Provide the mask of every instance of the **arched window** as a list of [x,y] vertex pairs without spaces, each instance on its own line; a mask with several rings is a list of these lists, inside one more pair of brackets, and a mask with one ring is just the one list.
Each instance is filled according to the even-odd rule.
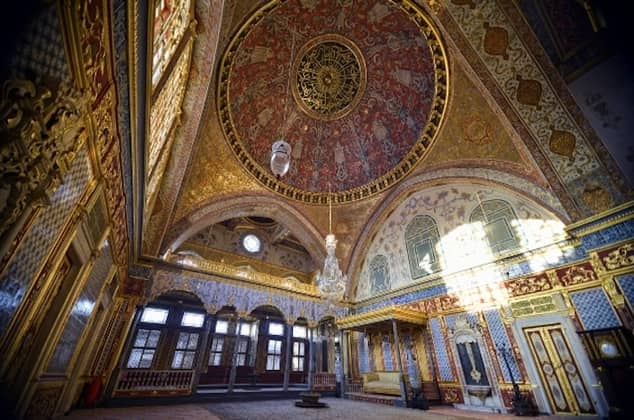
[[372,260],[370,264],[371,289],[373,293],[388,290],[390,287],[390,279],[389,274],[388,263],[387,258],[383,255],[376,255]]
[[509,203],[503,200],[496,199],[484,201],[471,213],[470,222],[480,222],[483,224],[487,240],[493,253],[498,253],[515,249],[519,247],[519,239],[516,231],[511,222],[517,219],[515,212]]
[[425,215],[417,215],[408,225],[405,232],[405,238],[410,268],[411,274],[414,279],[425,276],[440,270],[440,262],[436,250],[436,246],[439,241],[439,233],[435,220],[429,216]]

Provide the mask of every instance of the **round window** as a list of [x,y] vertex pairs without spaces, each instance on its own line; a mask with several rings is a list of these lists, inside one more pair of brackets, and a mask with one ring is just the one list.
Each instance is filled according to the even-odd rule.
[[242,240],[242,244],[245,250],[250,253],[258,253],[261,249],[261,241],[257,235],[253,234],[246,234]]

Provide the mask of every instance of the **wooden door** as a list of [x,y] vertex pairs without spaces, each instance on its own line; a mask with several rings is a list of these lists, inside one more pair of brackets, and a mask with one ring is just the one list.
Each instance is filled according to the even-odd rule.
[[542,381],[543,387],[548,397],[553,413],[560,414],[594,414],[595,411],[588,393],[588,387],[584,382],[578,365],[561,324],[554,324],[545,326],[525,328],[524,333],[526,337]]

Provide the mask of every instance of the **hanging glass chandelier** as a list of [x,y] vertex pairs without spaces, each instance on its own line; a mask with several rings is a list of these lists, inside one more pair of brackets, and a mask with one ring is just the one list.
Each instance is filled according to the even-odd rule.
[[341,301],[343,297],[347,282],[347,276],[343,274],[339,267],[339,264],[335,254],[337,241],[332,231],[332,200],[329,187],[329,194],[328,198],[329,204],[329,233],[325,238],[327,254],[324,263],[323,271],[317,273],[317,285],[320,293],[327,301],[331,309],[337,303]]

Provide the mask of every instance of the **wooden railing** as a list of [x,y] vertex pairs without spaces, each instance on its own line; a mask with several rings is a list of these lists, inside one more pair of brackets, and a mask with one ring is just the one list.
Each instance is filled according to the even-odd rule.
[[177,395],[188,394],[191,392],[194,375],[194,370],[136,370],[121,370],[114,392],[113,396],[157,395]]
[[317,391],[336,391],[336,375],[333,373],[314,373],[313,375],[312,390]]

